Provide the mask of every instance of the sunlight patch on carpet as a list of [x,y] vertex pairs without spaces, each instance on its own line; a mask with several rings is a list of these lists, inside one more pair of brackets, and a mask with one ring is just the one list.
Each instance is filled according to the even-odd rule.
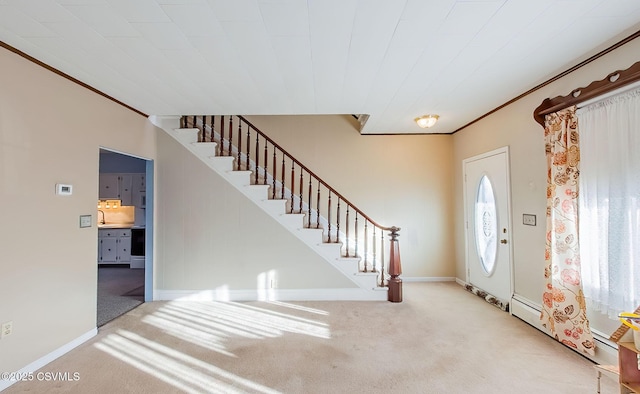
[[293,309],[311,313],[327,316],[330,314],[326,311],[321,310],[300,305],[288,303],[280,301],[268,301],[268,303],[274,305]]
[[[143,318],[143,322],[149,323],[164,330],[158,319],[163,319],[169,322],[182,325],[193,330],[200,330],[210,335],[216,335],[223,338],[231,336],[258,339],[279,337],[288,332],[329,339],[331,335],[329,326],[324,322],[237,302],[195,301],[174,301],[166,304],[150,315]],[[278,303],[279,307],[286,304]]]
[[[196,345],[229,357],[238,358],[227,346],[230,340],[241,338],[256,340],[268,340],[282,337],[288,333],[326,339],[331,339],[331,331],[328,323],[305,317],[310,314],[314,317],[330,315],[326,311],[280,302],[266,302],[255,304],[213,301],[173,301],[165,304],[152,313],[143,317],[141,321],[169,336],[191,344]],[[276,393],[272,389],[233,374],[220,368],[132,332],[125,330],[119,330],[94,345],[99,349],[187,393],[239,393],[243,392]],[[281,311],[293,311],[288,314]]]
[[144,372],[149,374],[187,393],[243,393],[250,390],[260,393],[272,394],[278,391],[243,378],[215,366],[126,330],[119,330],[114,334],[110,334],[101,341],[95,344],[97,348]]

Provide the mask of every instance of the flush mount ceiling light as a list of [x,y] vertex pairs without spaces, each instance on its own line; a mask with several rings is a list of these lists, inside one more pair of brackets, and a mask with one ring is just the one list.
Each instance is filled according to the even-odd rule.
[[419,127],[424,128],[428,128],[432,127],[436,123],[440,116],[436,115],[423,115],[423,116],[416,118],[415,119],[416,124],[417,123]]

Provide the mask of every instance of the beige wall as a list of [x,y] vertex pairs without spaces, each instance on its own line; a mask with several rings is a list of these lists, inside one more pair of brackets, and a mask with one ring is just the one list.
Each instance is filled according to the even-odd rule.
[[[509,146],[511,155],[511,167],[512,213],[513,217],[512,242],[514,261],[515,293],[541,305],[541,296],[544,283],[543,273],[544,267],[546,197],[546,167],[543,128],[533,120],[533,111],[546,98],[569,94],[573,89],[586,86],[594,80],[600,80],[613,71],[627,68],[639,60],[640,46],[640,38],[628,44],[551,84],[521,99],[455,134],[453,151],[455,211],[454,217],[456,245],[456,277],[466,280],[463,217],[462,160],[504,146]],[[593,326],[608,334],[618,326],[617,322],[602,320],[596,313],[590,312],[590,316],[596,321]],[[522,225],[522,213],[536,214],[538,223],[536,227]]]
[[227,289],[231,291],[256,289],[265,284],[258,279],[272,271],[279,289],[293,289],[352,288],[357,286],[348,279],[231,185],[166,133],[158,135],[157,198],[157,223],[156,288],[160,290],[200,290]]
[[400,227],[400,249],[404,278],[454,277],[453,210],[452,188],[453,171],[451,167],[452,141],[451,136],[425,135],[361,135],[354,127],[350,116],[253,116],[248,118],[252,123],[363,211],[380,225]]
[[[145,118],[28,61],[4,49],[0,49],[0,219],[0,322],[13,321],[14,333],[0,341],[0,371],[15,371],[88,332],[96,327],[97,260],[97,230],[94,224],[98,187],[99,146],[106,147],[148,158],[154,158],[156,129]],[[73,184],[73,195],[66,197],[54,195],[55,183]],[[94,214],[92,228],[79,228],[79,215]]]

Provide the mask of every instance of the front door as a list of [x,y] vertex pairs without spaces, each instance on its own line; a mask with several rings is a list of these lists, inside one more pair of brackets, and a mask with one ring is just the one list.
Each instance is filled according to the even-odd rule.
[[466,239],[466,249],[467,281],[476,287],[487,292],[505,302],[509,304],[512,294],[511,243],[510,193],[509,176],[509,152],[507,146],[463,161],[464,176]]

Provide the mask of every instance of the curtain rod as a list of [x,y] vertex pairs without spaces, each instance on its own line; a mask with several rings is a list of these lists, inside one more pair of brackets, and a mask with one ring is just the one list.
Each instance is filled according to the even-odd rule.
[[628,92],[633,91],[640,87],[640,81],[636,81],[636,82],[623,86],[619,88],[603,94],[592,99],[584,101],[578,104],[576,108],[582,108],[594,103],[600,102],[609,98],[623,94]]
[[586,87],[574,89],[571,93],[565,96],[558,96],[552,99],[550,98],[545,99],[534,111],[533,116],[537,123],[544,127],[544,121],[545,115],[549,114],[568,107],[582,103],[635,82],[640,81],[640,60],[625,70],[619,70],[611,73],[601,80],[593,82]]

